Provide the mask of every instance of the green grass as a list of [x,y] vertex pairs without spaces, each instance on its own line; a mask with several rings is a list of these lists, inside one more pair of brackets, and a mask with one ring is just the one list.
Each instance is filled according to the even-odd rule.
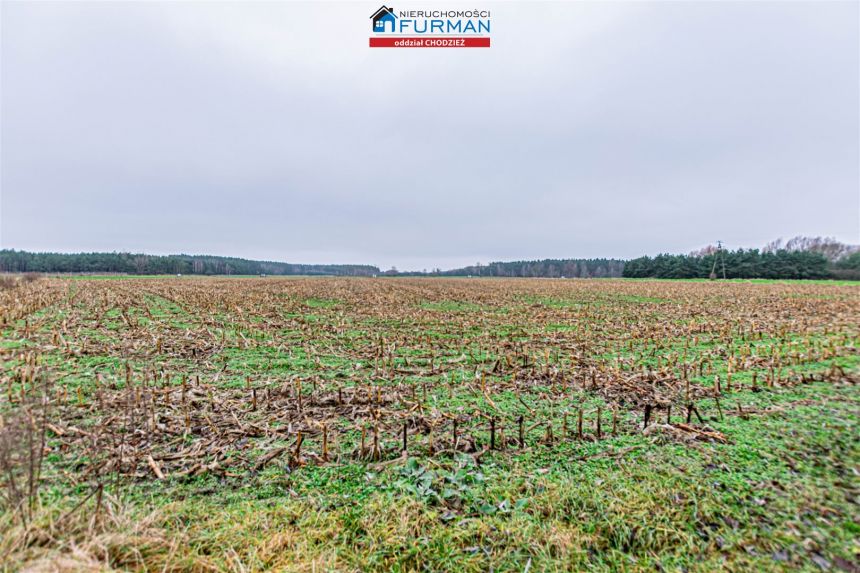
[[237,568],[226,555],[234,554],[249,571],[271,568],[377,570],[522,571],[530,561],[532,570],[686,570],[819,570],[812,557],[851,561],[859,525],[855,496],[860,404],[855,387],[818,383],[759,394],[741,394],[725,402],[743,401],[745,408],[768,405],[773,411],[744,417],[732,415],[711,424],[731,438],[732,444],[681,444],[638,434],[609,439],[599,444],[570,441],[553,448],[534,445],[522,452],[487,454],[479,465],[468,455],[434,460],[414,459],[381,468],[361,463],[305,468],[294,473],[275,463],[254,479],[172,479],[127,486],[122,493],[132,507],[160,509],[166,534],[184,536],[189,554],[207,557],[225,570]]
[[322,299],[315,298],[313,299],[308,299],[304,301],[305,306],[312,308],[331,308],[337,306],[341,302],[336,300]]
[[[260,470],[156,480],[110,480],[107,493],[122,500],[123,521],[110,529],[111,564],[118,569],[304,570],[479,571],[815,571],[844,568],[857,560],[860,526],[858,468],[860,464],[860,395],[855,384],[823,382],[729,393],[721,399],[722,420],[712,398],[697,403],[707,425],[729,437],[730,443],[684,442],[663,433],[642,434],[639,409],[621,408],[621,432],[598,441],[563,436],[562,416],[584,407],[586,436],[593,436],[595,408],[604,407],[603,432],[611,431],[606,401],[596,393],[577,389],[557,396],[549,380],[535,380],[523,394],[504,386],[491,396],[512,438],[511,419],[530,410],[533,418],[549,420],[557,442],[542,445],[543,425],[527,434],[527,448],[485,453],[478,461],[470,454],[427,456],[420,437],[413,437],[411,458],[395,460],[398,436],[383,436],[388,462],[374,465],[344,456],[331,463],[291,469],[281,457]],[[170,385],[180,383],[176,372],[219,371],[218,389],[243,389],[246,377],[273,387],[296,376],[346,388],[373,380],[382,385],[431,383],[428,399],[439,412],[450,414],[492,410],[484,395],[461,389],[500,357],[485,341],[538,342],[551,351],[549,365],[571,370],[571,355],[609,313],[660,322],[672,296],[587,291],[555,296],[519,295],[505,309],[467,300],[414,300],[406,317],[348,315],[357,305],[316,292],[282,298],[284,324],[267,331],[260,316],[205,315],[150,293],[127,313],[142,326],[178,339],[204,324],[211,330],[212,353],[204,364],[177,353],[176,346],[156,352],[153,340],[136,354],[65,354],[52,347],[39,357],[74,398],[77,388],[91,401],[96,373],[121,388],[126,362],[136,371],[165,367]],[[836,357],[782,367],[783,373],[823,372],[835,365],[860,373],[856,332],[811,332],[746,339],[717,330],[691,337],[628,340],[624,324],[616,330],[603,330],[590,358],[656,367],[671,358],[713,356],[713,369],[690,380],[709,385],[717,374],[725,381],[727,353],[748,346],[808,353],[841,335],[855,348]],[[59,451],[51,441],[42,499],[46,514],[55,520],[91,492],[90,485],[70,479],[87,458]],[[76,308],[90,320],[75,333],[78,339],[111,347],[129,333],[119,309],[104,311],[100,328],[89,308]],[[384,342],[367,332],[384,333],[397,373],[387,379],[375,375],[371,349]],[[440,351],[432,358],[457,360],[445,374],[427,375],[411,368],[429,363],[429,348]],[[0,336],[0,348],[24,352],[32,343],[19,336],[21,321]],[[52,308],[30,316],[44,334],[61,321],[67,309]],[[339,445],[345,451],[359,442],[357,430],[341,432]],[[230,455],[257,458],[263,451],[241,444]],[[809,301],[851,302],[836,290]],[[734,385],[750,386],[751,370],[733,374]],[[7,373],[23,364],[13,352],[0,371]],[[508,374],[487,376],[491,384],[510,381]],[[521,318],[532,311],[545,314],[532,323]],[[681,317],[682,326],[696,325],[699,316]],[[471,428],[486,445],[486,427]],[[116,556],[140,552],[139,563]],[[135,529],[135,522],[153,525],[145,534]],[[545,357],[538,352],[536,373],[543,371]],[[269,447],[289,445],[283,440],[266,443]],[[79,514],[91,515],[92,500]]]

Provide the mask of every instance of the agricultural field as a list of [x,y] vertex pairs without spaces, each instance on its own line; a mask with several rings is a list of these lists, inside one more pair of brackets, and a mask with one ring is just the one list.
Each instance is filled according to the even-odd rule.
[[4,570],[277,571],[860,571],[860,284],[793,282],[387,278],[213,278],[180,277],[104,279],[37,279],[0,291],[0,494],[0,557]]

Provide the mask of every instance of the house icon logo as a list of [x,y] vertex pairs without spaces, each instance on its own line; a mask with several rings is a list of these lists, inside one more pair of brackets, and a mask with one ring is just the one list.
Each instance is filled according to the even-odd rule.
[[[397,18],[393,11],[393,8],[387,7],[383,5],[370,17],[372,20],[372,30],[374,33],[387,32],[395,32],[395,22]],[[390,28],[386,25],[390,23]]]
[[471,9],[444,10],[440,9],[423,10],[402,9],[397,12],[390,6],[383,5],[369,17],[372,21],[369,48],[431,48],[490,47],[491,11],[475,8]]

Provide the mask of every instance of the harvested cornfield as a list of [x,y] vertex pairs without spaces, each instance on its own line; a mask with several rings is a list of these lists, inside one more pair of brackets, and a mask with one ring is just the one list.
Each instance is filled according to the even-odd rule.
[[[799,568],[856,567],[857,508],[860,286],[839,283],[691,282],[609,280],[244,278],[43,278],[0,291],[3,433],[2,460],[9,537],[3,549],[14,563],[57,563],[60,558],[91,567],[200,569],[461,570]],[[143,550],[107,549],[91,540],[116,526],[119,504],[132,515],[159,512],[164,539],[182,535],[183,542]]]

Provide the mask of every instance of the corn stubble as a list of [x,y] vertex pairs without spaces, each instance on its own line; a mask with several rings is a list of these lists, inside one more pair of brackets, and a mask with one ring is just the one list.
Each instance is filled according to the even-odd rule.
[[[105,479],[137,480],[209,474],[239,476],[278,463],[291,472],[309,464],[382,463],[408,456],[439,457],[462,451],[479,459],[491,451],[504,456],[529,447],[551,448],[574,441],[599,441],[664,425],[692,440],[730,442],[713,424],[727,415],[755,415],[755,408],[726,409],[725,402],[742,390],[760,391],[817,380],[857,382],[833,360],[857,353],[860,300],[853,286],[839,290],[826,285],[666,283],[594,281],[315,279],[163,279],[151,280],[73,281],[43,278],[0,292],[0,323],[6,327],[5,339],[24,342],[2,347],[3,444],[21,442],[21,427],[32,427],[30,455],[4,445],[0,463],[10,466],[18,459],[41,466],[40,451],[52,451],[65,460],[87,459],[70,473],[82,482],[102,484]],[[38,479],[36,466],[32,475],[6,472],[17,479],[7,504],[20,508],[30,503],[18,482]],[[804,366],[832,361],[828,370],[809,373]]]

